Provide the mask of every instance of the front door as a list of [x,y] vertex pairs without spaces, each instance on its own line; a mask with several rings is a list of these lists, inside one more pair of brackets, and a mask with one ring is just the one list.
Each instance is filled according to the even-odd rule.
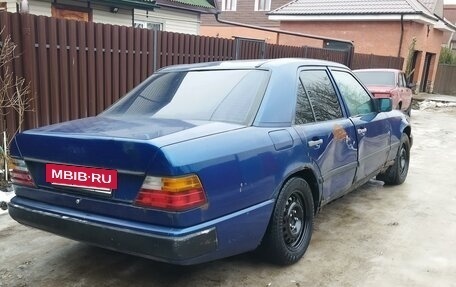
[[429,76],[430,72],[430,68],[432,63],[432,61],[434,54],[430,53],[426,53],[422,76],[421,80],[420,89],[421,92],[427,92]]
[[358,169],[356,173],[356,182],[361,181],[374,175],[386,162],[390,147],[390,137],[391,139],[390,125],[384,113],[378,113],[373,101],[369,94],[356,79],[353,75],[346,71],[340,70],[334,70],[332,73],[339,89],[339,91],[346,105],[347,109],[350,114],[350,119],[353,123],[356,130],[358,153]]

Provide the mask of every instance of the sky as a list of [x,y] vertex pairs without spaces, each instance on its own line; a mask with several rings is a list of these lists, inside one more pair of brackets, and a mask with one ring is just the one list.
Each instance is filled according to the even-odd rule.
[[444,4],[456,4],[456,0],[444,0]]

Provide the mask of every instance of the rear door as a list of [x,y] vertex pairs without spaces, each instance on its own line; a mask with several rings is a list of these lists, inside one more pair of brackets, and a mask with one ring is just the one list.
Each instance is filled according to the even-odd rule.
[[328,72],[325,68],[314,68],[300,71],[297,83],[297,102],[294,126],[301,138],[306,148],[309,157],[320,170],[321,175],[323,182],[323,200],[327,201],[340,195],[352,186],[355,174],[357,163],[356,136],[354,127],[351,121],[345,116],[341,107],[340,102],[330,78]]
[[373,101],[369,94],[350,72],[346,70],[332,70],[332,74],[338,87],[341,96],[344,100],[346,108],[355,127],[358,145],[358,159],[359,165],[356,175],[356,181],[360,181],[374,175],[377,170],[386,162],[390,147],[390,140],[391,136],[390,125],[384,113],[378,113]]

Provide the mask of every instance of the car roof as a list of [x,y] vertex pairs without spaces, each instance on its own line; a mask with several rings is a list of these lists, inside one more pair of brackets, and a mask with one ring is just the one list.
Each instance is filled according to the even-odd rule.
[[341,64],[333,62],[321,60],[300,58],[280,58],[278,59],[245,60],[235,60],[225,61],[209,62],[192,64],[176,65],[165,67],[157,71],[158,72],[184,71],[201,70],[213,70],[236,69],[271,69],[289,66],[290,68],[304,66],[328,66],[348,69],[347,67]]
[[402,72],[401,70],[397,69],[378,68],[374,68],[372,69],[357,69],[352,71],[355,72],[375,72],[391,72],[398,73]]

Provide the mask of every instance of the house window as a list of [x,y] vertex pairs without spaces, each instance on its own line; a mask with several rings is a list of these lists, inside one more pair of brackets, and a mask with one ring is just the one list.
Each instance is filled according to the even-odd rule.
[[154,22],[136,21],[135,19],[134,26],[136,28],[142,28],[154,30],[158,31],[162,31],[163,29],[163,23]]
[[254,6],[255,11],[270,11],[271,7],[271,0],[255,0],[255,8]]
[[222,0],[222,11],[236,11],[237,0]]

